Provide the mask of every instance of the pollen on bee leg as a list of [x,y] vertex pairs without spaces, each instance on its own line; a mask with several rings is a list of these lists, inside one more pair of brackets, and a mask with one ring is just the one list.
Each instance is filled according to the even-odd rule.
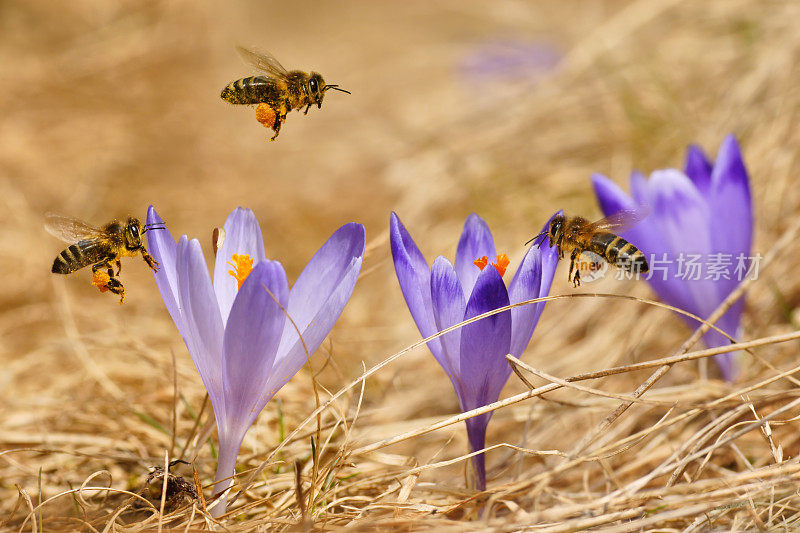
[[108,284],[110,280],[110,276],[104,270],[98,270],[93,272],[93,278],[91,284],[97,287],[101,292],[105,292],[109,290]]
[[227,272],[237,280],[237,290],[240,289],[245,280],[252,270],[253,266],[253,258],[247,254],[233,254],[230,261],[227,262],[233,269]]
[[261,123],[264,127],[268,128],[272,128],[275,123],[277,115],[275,111],[267,104],[261,102],[256,108],[256,117],[257,121]]

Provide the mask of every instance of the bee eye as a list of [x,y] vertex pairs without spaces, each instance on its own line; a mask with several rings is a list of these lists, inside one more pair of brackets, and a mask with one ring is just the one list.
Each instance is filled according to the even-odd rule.
[[316,80],[312,78],[309,82],[309,87],[311,92],[313,93],[317,92],[318,85]]

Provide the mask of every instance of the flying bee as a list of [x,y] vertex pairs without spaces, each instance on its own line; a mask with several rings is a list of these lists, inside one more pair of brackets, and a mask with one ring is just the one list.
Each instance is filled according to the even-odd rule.
[[556,245],[559,257],[563,259],[567,251],[571,252],[568,279],[577,288],[580,284],[580,272],[575,266],[576,261],[583,251],[589,251],[601,257],[611,264],[632,273],[646,273],[649,268],[644,254],[632,244],[616,234],[634,225],[648,213],[640,211],[623,210],[592,223],[581,217],[566,217],[560,214],[552,218],[547,229],[526,243],[540,239],[536,246],[540,246],[547,238],[550,246]]
[[326,91],[335,90],[349,94],[352,94],[335,84],[326,84],[322,76],[316,72],[307,73],[299,70],[288,71],[270,53],[261,53],[237,47],[238,52],[249,63],[267,75],[252,76],[237,80],[227,85],[221,92],[221,98],[232,104],[257,104],[256,117],[260,123],[274,131],[273,142],[277,137],[288,112],[305,106],[305,115],[313,104],[320,108]]
[[[67,275],[92,264],[93,282],[102,292],[109,291],[120,296],[120,304],[124,301],[125,293],[124,286],[117,278],[121,271],[120,257],[133,257],[140,253],[147,264],[153,271],[157,271],[159,265],[146,250],[142,238],[146,231],[164,229],[164,225],[142,225],[135,217],[129,217],[125,223],[115,220],[100,228],[95,227],[75,218],[47,213],[45,226],[46,230],[54,236],[71,244],[56,257],[52,266],[52,273]],[[115,264],[117,271],[115,275],[113,270]]]

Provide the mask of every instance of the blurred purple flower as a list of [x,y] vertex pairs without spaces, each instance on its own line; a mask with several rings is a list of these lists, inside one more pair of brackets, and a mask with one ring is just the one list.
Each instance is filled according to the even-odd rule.
[[[555,248],[530,247],[507,289],[502,277],[508,262],[504,254],[496,255],[493,238],[486,222],[474,213],[468,216],[457,248],[454,267],[444,256],[439,256],[430,267],[396,214],[392,213],[390,219],[390,234],[392,253],[398,281],[410,312],[422,336],[427,337],[461,322],[495,309],[548,294],[558,260]],[[452,382],[462,411],[468,411],[496,401],[512,370],[504,356],[509,353],[519,357],[528,345],[544,306],[540,303],[514,308],[457,329],[427,343],[430,350]],[[474,452],[485,447],[486,430],[491,412],[466,420],[469,443]],[[485,490],[485,459],[482,453],[472,459],[478,490]],[[495,256],[498,262],[492,266],[487,265]]]
[[[225,238],[215,260],[213,284],[198,240],[182,235],[177,244],[168,230],[147,232],[149,249],[161,267],[154,276],[162,298],[186,345],[212,402],[219,434],[219,452],[215,493],[222,492],[232,484],[232,477],[238,453],[246,432],[269,400],[307,362],[306,347],[310,356],[315,352],[338,319],[351,295],[360,271],[365,247],[365,231],[362,225],[350,222],[337,230],[312,258],[290,290],[284,270],[279,262],[266,259],[260,227],[251,209],[236,208],[224,223]],[[163,223],[151,205],[147,215],[147,223]],[[212,514],[219,516],[225,512],[226,500],[224,495]],[[296,333],[300,330],[306,349]]]
[[[634,172],[630,179],[632,197],[606,177],[598,174],[592,176],[594,190],[604,213],[608,215],[623,209],[635,209],[643,204],[650,207],[651,213],[634,227],[621,234],[644,252],[650,263],[649,283],[664,302],[707,319],[742,280],[732,272],[744,264],[749,269],[753,226],[752,202],[748,175],[737,141],[732,134],[724,139],[713,166],[699,146],[688,147],[684,171],[669,169],[652,172],[649,181],[642,173]],[[715,324],[732,337],[737,337],[744,302],[741,298]],[[736,379],[739,371],[733,354],[716,355],[716,361],[724,378],[729,381]],[[701,274],[701,279],[687,279],[686,257],[700,255],[707,270]],[[723,257],[730,260],[728,276],[707,275],[710,262]],[[702,338],[708,347],[722,347],[731,341],[712,329]],[[698,322],[684,317],[692,328],[699,326]]]
[[463,76],[471,82],[530,80],[536,81],[547,72],[555,68],[561,60],[562,55],[552,44],[543,42],[527,42],[507,39],[483,42],[461,60],[460,70]]

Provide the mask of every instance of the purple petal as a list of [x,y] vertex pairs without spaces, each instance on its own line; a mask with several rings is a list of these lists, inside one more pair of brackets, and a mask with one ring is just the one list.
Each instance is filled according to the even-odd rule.
[[[460,369],[461,368],[463,408],[467,410],[496,401],[512,370],[504,357],[510,350],[512,316],[510,311],[505,311],[467,325],[462,328]],[[481,271],[467,304],[465,320],[509,304],[509,297],[501,276],[493,266],[487,266]]]
[[[549,247],[547,239],[539,247],[534,243],[527,252],[509,285],[509,301],[513,304],[548,295],[558,262],[557,247]],[[545,305],[543,302],[513,308],[511,312],[512,316],[512,327],[510,353],[518,357],[524,352],[532,336]],[[542,231],[546,231],[552,218],[543,227]],[[564,214],[559,212],[552,216]]]
[[[488,413],[465,420],[471,450],[476,451],[485,448],[485,443],[487,427],[492,413]],[[473,470],[475,474],[476,489],[482,491],[486,489],[485,454],[481,453],[472,458]]]
[[[711,178],[710,208],[711,212],[711,251],[732,255],[734,262],[739,254],[750,256],[753,230],[753,217],[751,196],[748,173],[744,165],[739,147],[734,136],[728,135],[720,148]],[[733,275],[731,280],[721,280],[721,299],[726,296],[739,284]]]
[[199,242],[195,239],[189,241],[183,235],[177,244],[177,271],[179,304],[184,313],[185,339],[187,346],[211,400],[218,419],[225,419],[222,373],[222,349],[224,330],[208,270]]
[[711,280],[684,280],[676,277],[680,254],[687,258],[692,254],[700,254],[700,262],[704,261],[711,248],[710,223],[710,214],[708,205],[688,178],[678,170],[655,171],[650,178],[653,196],[653,219],[656,230],[664,240],[669,250],[670,263],[667,289],[673,291],[675,295],[689,300],[679,302],[667,295],[661,295],[669,303],[676,304],[702,317],[708,316],[719,302],[717,289]]
[[[457,275],[451,263],[444,256],[439,256],[434,262],[431,272],[431,291],[433,312],[437,330],[441,331],[463,321],[466,308],[466,301]],[[462,328],[459,328],[440,337],[442,349],[442,357],[437,359],[455,385],[460,381],[460,345]]]
[[265,393],[281,338],[286,318],[285,310],[289,294],[289,288],[284,270],[279,262],[264,260],[257,265],[244,282],[233,304],[225,330],[223,347],[224,353],[223,382],[225,386],[226,432],[245,432],[255,420],[269,398]]
[[[433,312],[430,288],[430,270],[423,256],[397,215],[393,211],[390,216],[390,240],[394,265],[399,284],[408,308],[423,338],[427,338],[437,332]],[[434,339],[427,343],[429,348],[437,360],[443,359],[440,339]]]
[[[181,336],[185,338],[184,327],[184,322],[179,305],[177,270],[177,245],[169,230],[165,229],[151,230],[146,233],[149,252],[158,263],[160,268],[153,274],[163,301]],[[150,225],[155,224],[164,224],[152,205],[148,208],[146,224]]]
[[[365,246],[365,229],[361,224],[349,223],[337,230],[317,252],[303,271],[289,294],[287,310],[294,323],[286,321],[267,393],[273,395],[300,369],[319,347],[338,319],[351,296],[360,272]],[[295,324],[302,335],[302,343],[297,334]]]
[[469,298],[481,270],[474,264],[474,260],[486,256],[490,264],[496,259],[496,251],[492,235],[485,221],[475,213],[471,213],[466,219],[457,248],[455,260],[455,269],[458,275],[464,294],[465,299]]
[[250,209],[237,207],[229,215],[223,227],[225,231],[225,238],[215,260],[214,277],[214,289],[224,323],[226,323],[232,305],[238,290],[238,281],[227,272],[233,268],[228,263],[232,258],[233,254],[248,254],[254,261],[254,265],[265,259],[265,254],[262,235],[257,219]]
[[690,145],[687,150],[686,159],[684,167],[685,173],[692,181],[702,196],[708,198],[711,185],[711,180],[712,166],[702,149],[695,145]]

